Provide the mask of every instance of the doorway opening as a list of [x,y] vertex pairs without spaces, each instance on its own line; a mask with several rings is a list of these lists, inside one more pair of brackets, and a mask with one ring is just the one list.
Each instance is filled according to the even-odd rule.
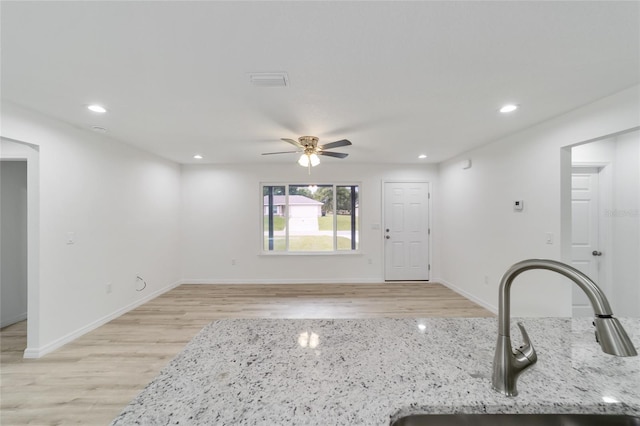
[[[640,316],[640,130],[635,128],[630,130],[571,147],[571,263],[597,283],[607,296],[617,316]],[[582,294],[574,289],[572,307],[573,316],[589,316],[593,314],[589,304]]]
[[27,199],[27,161],[15,160],[1,160],[0,165],[0,231],[1,236],[0,243],[0,263],[0,329],[27,319]]
[[[39,346],[40,340],[39,302],[40,292],[39,280],[40,224],[39,146],[3,137],[0,140],[0,157],[4,181],[6,170],[17,167],[21,169],[18,187],[21,195],[8,201],[5,207],[5,186],[6,182],[2,182],[2,213],[4,217],[6,207],[20,199],[22,205],[20,213],[9,213],[22,216],[13,220],[13,226],[17,224],[22,227],[20,234],[23,239],[19,244],[3,229],[1,234],[2,266],[2,308],[4,312],[5,287],[10,288],[9,281],[12,281],[11,287],[18,281],[20,294],[17,315],[7,315],[7,323],[26,316],[27,321],[23,320],[9,327],[15,327],[15,332],[26,334],[24,339],[26,343],[24,348],[16,348],[16,350],[24,350],[24,358],[36,358],[40,356]],[[18,253],[20,257],[16,260],[18,268],[9,267],[10,273],[5,272],[5,260]],[[23,298],[26,291],[26,312]],[[23,278],[13,281],[17,274]],[[9,181],[15,180],[15,176],[9,177]],[[20,250],[13,250],[19,246]],[[14,296],[10,300],[17,300]],[[3,312],[3,324],[5,320]]]

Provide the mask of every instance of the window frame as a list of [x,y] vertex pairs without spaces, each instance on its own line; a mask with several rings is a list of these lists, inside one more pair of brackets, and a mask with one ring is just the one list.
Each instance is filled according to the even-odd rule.
[[[274,182],[260,182],[259,186],[260,204],[260,254],[267,256],[341,256],[360,255],[362,240],[360,231],[361,231],[360,209],[362,197],[362,183],[357,181],[317,182],[307,183],[309,182],[278,181]],[[329,251],[290,251],[289,246],[289,220],[290,216],[289,199],[289,187],[299,187],[312,186],[314,185],[319,187],[324,186],[331,186],[333,189],[332,212],[333,210],[333,250]],[[266,230],[264,224],[265,212],[264,197],[264,188],[269,186],[274,187],[284,187],[285,199],[285,250],[278,251],[265,249],[265,245],[264,238]],[[354,186],[358,188],[358,192],[357,205],[358,213],[355,217],[356,232],[358,237],[357,249],[339,250],[337,242],[338,235],[337,222],[337,187],[349,187]]]

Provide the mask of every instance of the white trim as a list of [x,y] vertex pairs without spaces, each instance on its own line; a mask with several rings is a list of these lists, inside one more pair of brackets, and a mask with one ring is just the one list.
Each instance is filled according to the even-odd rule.
[[24,352],[24,358],[39,358],[92,331],[118,317],[157,297],[166,292],[180,285],[182,281],[176,281],[136,301],[109,314],[54,341],[48,344],[38,348],[27,348]]
[[479,305],[497,315],[498,313],[498,308],[492,305],[461,288],[443,279],[439,278],[440,279],[434,279],[433,282],[442,284],[448,288],[464,297]]
[[384,280],[381,278],[356,278],[346,279],[342,278],[336,279],[322,279],[314,278],[292,279],[239,279],[235,278],[231,279],[225,279],[215,278],[205,279],[201,278],[197,279],[185,279],[181,280],[181,284],[217,285],[234,284],[234,285],[249,284],[316,284],[320,285],[325,284],[338,284],[342,283],[349,284],[385,284]]
[[5,322],[0,322],[0,328],[4,328],[5,327],[27,319],[27,311],[23,313],[18,315],[4,321]]
[[364,253],[358,249],[359,250],[354,250],[340,249],[342,250],[328,251],[321,252],[319,251],[292,251],[288,252],[284,251],[264,251],[258,254],[258,256],[264,256],[268,257],[273,256],[315,256],[313,255],[322,256],[341,256],[350,255],[354,256],[359,255],[363,257]]
[[595,169],[599,169],[598,171],[611,164],[610,162],[572,162],[572,169],[589,169],[587,168]]

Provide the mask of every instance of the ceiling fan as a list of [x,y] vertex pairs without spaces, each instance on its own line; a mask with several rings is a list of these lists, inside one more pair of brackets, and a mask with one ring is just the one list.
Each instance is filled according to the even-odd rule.
[[340,147],[352,145],[350,141],[346,139],[328,143],[323,145],[318,145],[319,138],[314,136],[303,136],[298,138],[298,141],[286,138],[281,138],[281,140],[293,145],[298,149],[294,151],[289,151],[265,153],[261,155],[268,155],[294,153],[302,153],[298,161],[301,166],[309,168],[309,175],[310,173],[311,167],[314,167],[320,163],[319,155],[340,158],[344,158],[349,155],[346,153],[331,152],[326,150]]

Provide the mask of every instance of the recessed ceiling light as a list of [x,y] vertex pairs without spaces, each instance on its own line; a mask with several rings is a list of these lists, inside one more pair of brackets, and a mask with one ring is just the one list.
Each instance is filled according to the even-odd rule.
[[196,154],[192,157],[195,159],[203,159],[203,156],[199,154]]
[[96,104],[91,104],[93,105],[88,105],[87,108],[92,111],[98,113],[106,113],[107,111],[103,106]]
[[427,155],[423,154],[422,154],[417,157],[420,159],[426,159],[427,157]]
[[501,107],[499,111],[502,113],[507,113],[515,111],[517,108],[518,110],[518,105],[512,104],[508,104]]

